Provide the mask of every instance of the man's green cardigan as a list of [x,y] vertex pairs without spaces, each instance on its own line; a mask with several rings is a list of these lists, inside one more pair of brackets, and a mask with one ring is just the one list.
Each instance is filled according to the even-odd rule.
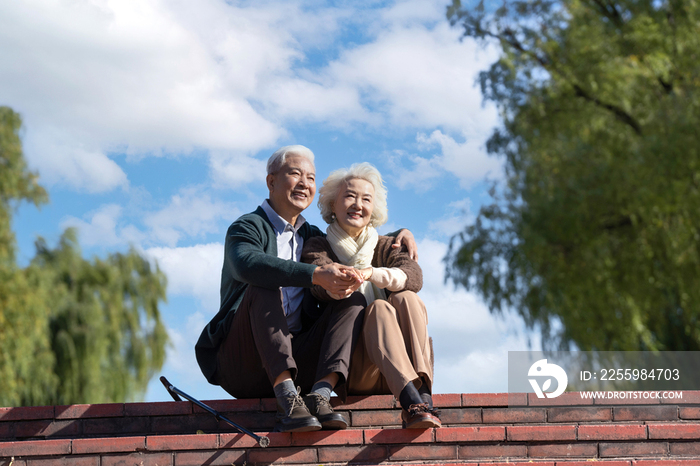
[[[203,374],[210,383],[218,385],[216,378],[216,356],[219,348],[230,327],[233,318],[248,286],[252,285],[270,289],[289,286],[308,288],[312,286],[312,275],[317,266],[278,258],[276,236],[273,226],[262,208],[258,207],[254,212],[242,216],[233,223],[227,231],[220,292],[221,298],[220,310],[203,330],[195,346],[196,357]],[[315,236],[324,236],[323,231],[305,222],[299,230],[300,236],[305,240]]]

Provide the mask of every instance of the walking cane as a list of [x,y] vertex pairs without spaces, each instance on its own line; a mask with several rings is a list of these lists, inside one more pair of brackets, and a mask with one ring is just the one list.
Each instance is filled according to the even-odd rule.
[[181,396],[194,403],[203,409],[215,416],[218,420],[222,420],[236,429],[240,432],[249,436],[256,440],[260,447],[264,448],[269,446],[270,441],[268,437],[264,436],[259,436],[235,423],[208,406],[183,392],[171,384],[169,382],[164,376],[160,376],[160,380],[175,401],[182,401]]

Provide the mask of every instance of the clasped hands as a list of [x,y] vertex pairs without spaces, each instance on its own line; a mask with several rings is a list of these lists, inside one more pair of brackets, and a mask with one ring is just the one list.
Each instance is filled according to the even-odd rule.
[[[370,267],[363,269],[357,269],[353,267],[337,263],[331,263],[316,268],[313,275],[313,284],[322,286],[331,297],[337,300],[346,298],[356,291],[363,283],[371,278],[373,269]],[[412,259],[418,261],[417,246],[412,233],[408,230],[404,229],[400,231],[392,245],[393,249],[406,247],[404,248]]]
[[335,299],[343,299],[349,296],[359,288],[363,283],[371,278],[372,272],[372,268],[359,269],[341,264],[335,263],[330,263],[316,268],[313,275],[313,284],[318,285],[325,289],[330,296]]

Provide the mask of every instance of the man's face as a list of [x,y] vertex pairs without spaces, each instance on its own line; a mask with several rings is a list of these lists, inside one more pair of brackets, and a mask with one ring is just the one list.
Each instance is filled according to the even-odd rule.
[[284,165],[275,173],[267,176],[267,182],[270,193],[270,200],[273,207],[279,215],[289,221],[288,216],[297,216],[311,204],[316,193],[315,176],[315,166],[305,157],[294,155],[287,155]]

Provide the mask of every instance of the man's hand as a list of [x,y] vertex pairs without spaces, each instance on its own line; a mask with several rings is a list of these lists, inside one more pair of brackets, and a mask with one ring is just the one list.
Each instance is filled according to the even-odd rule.
[[408,229],[404,229],[399,232],[396,238],[394,243],[392,244],[392,248],[400,248],[403,246],[405,246],[410,258],[416,261],[418,260],[417,244],[416,243],[413,235]]
[[327,291],[333,296],[347,297],[359,288],[363,281],[357,270],[351,267],[336,263],[333,263],[318,267],[314,270],[312,282],[315,285],[319,285]]

